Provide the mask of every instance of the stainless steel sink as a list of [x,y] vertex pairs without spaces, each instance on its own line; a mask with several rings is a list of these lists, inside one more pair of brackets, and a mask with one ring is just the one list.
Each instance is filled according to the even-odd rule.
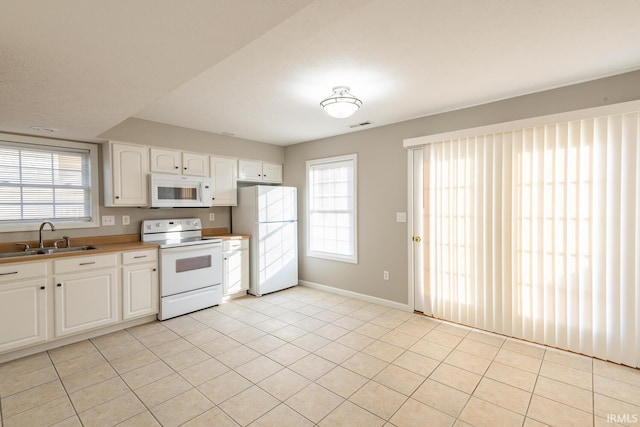
[[82,251],[98,249],[94,246],[76,246],[78,247],[62,248],[44,248],[36,249],[36,254],[51,254],[62,253]]
[[0,258],[8,258],[29,256],[36,255],[63,253],[75,252],[91,250],[98,249],[98,248],[94,246],[87,245],[85,246],[79,246],[67,248],[54,248],[54,247],[34,249],[30,249],[23,251],[10,252],[4,253],[0,253]]
[[0,253],[0,258],[25,257],[24,256],[36,255],[38,251],[34,250],[24,250],[26,251],[8,252],[4,253]]

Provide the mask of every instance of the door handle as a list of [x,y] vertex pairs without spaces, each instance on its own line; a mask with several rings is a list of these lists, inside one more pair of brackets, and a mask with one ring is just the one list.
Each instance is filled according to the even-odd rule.
[[413,241],[417,243],[421,242],[421,240],[422,240],[420,236],[414,236],[413,239]]

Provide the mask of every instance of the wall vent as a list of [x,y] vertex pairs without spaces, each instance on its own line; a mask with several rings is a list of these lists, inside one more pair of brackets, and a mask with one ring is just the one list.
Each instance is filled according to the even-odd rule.
[[369,125],[372,123],[368,121],[367,121],[365,122],[364,122],[348,126],[351,128],[355,128]]

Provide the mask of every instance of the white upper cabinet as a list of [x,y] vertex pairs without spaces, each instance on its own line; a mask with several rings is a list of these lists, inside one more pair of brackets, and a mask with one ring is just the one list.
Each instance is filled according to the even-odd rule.
[[278,183],[282,183],[282,165],[273,163],[251,160],[240,159],[238,162],[238,180],[241,181],[261,182]]
[[103,145],[104,177],[104,206],[148,206],[148,177],[149,170],[148,147],[144,146],[114,141],[111,141]]
[[212,198],[212,206],[237,206],[237,159],[224,157],[212,156],[210,164],[211,174],[213,185]]
[[282,164],[275,164],[271,163],[263,162],[262,169],[263,172],[262,177],[262,182],[282,183]]
[[242,159],[238,161],[238,179],[242,181],[262,181],[262,161],[246,160]]
[[176,150],[152,147],[150,150],[150,166],[151,172],[171,174],[209,177],[209,156],[206,154],[187,152]]
[[177,150],[173,150],[157,148],[150,148],[150,168],[151,172],[155,172],[169,174],[182,174],[182,152]]
[[183,169],[182,173],[185,175],[197,176],[210,177],[209,168],[209,156],[205,154],[186,152],[182,152],[182,165]]

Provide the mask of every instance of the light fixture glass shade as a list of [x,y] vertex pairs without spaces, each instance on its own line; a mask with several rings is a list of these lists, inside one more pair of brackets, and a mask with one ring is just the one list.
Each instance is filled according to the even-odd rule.
[[331,116],[335,118],[345,118],[350,116],[358,110],[362,105],[362,101],[349,93],[349,87],[341,86],[333,88],[333,94],[329,97],[323,100],[320,104],[325,111]]

